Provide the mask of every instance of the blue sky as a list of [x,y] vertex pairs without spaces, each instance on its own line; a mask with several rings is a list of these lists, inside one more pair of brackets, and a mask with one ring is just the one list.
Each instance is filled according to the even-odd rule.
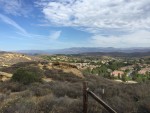
[[119,48],[134,47],[150,47],[150,0],[87,0],[0,0],[0,50],[25,50],[34,49],[38,50],[49,49],[56,49],[74,47],[115,47]]

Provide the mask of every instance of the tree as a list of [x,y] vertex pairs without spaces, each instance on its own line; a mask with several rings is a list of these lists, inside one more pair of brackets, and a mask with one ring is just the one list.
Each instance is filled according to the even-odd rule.
[[88,67],[82,71],[84,75],[86,75],[91,74],[91,69]]
[[121,76],[119,72],[118,77],[118,79],[121,79]]
[[25,84],[29,84],[33,82],[40,82],[43,74],[41,70],[38,68],[33,67],[29,67],[27,68],[21,68],[17,69],[15,73],[13,74],[12,79],[13,81],[17,81],[17,82]]
[[121,79],[122,79],[123,82],[126,82],[127,81],[127,77],[126,74],[123,74]]

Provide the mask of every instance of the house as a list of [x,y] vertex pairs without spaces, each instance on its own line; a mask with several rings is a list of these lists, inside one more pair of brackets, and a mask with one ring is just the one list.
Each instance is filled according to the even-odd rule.
[[111,75],[113,75],[115,77],[121,76],[125,73],[122,71],[116,70],[112,72],[111,71]]
[[138,70],[138,74],[141,74],[145,75],[147,73],[145,72],[150,72],[150,68],[142,68],[139,72]]

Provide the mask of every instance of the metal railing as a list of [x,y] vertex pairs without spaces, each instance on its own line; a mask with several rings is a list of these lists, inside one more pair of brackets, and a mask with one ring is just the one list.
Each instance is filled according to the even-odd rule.
[[91,92],[87,86],[87,82],[83,82],[83,113],[89,113],[87,112],[88,108],[88,95],[89,95],[99,103],[110,113],[118,113],[106,103],[94,93],[92,91]]

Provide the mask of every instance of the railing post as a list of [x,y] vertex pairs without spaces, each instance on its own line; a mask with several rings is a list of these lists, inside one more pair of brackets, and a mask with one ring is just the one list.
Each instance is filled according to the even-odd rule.
[[88,103],[88,99],[87,86],[87,82],[83,82],[83,113],[87,113]]

